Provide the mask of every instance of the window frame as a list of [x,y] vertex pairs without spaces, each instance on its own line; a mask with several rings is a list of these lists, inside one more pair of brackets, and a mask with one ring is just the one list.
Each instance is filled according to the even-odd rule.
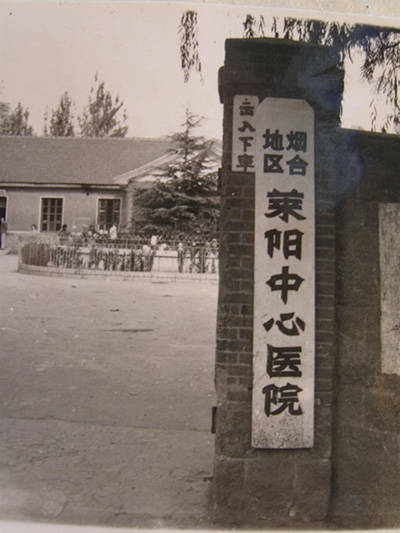
[[[98,230],[100,226],[100,205],[101,201],[118,201],[119,203],[119,218],[118,216],[119,221],[118,221],[117,225],[121,225],[122,204],[122,198],[117,196],[112,197],[112,196],[102,196],[97,198],[96,219],[96,226]],[[106,229],[110,229],[108,228],[103,228]]]
[[[40,196],[39,208],[38,231],[42,233],[57,233],[62,227],[64,223],[65,200],[65,196],[55,196],[49,195],[51,196],[45,195],[47,196]],[[62,200],[61,217],[60,229],[50,230],[42,230],[43,212],[43,208],[44,200]]]

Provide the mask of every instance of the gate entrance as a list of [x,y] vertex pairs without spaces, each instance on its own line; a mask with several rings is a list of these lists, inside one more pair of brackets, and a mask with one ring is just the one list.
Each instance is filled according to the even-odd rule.
[[287,527],[398,527],[400,523],[400,427],[398,357],[399,346],[398,233],[400,190],[398,177],[400,136],[340,129],[340,113],[344,73],[337,54],[332,48],[275,39],[226,40],[226,60],[219,77],[221,99],[224,105],[224,133],[221,177],[220,270],[215,376],[217,403],[215,422],[216,442],[214,468],[214,517],[218,522],[262,528]]

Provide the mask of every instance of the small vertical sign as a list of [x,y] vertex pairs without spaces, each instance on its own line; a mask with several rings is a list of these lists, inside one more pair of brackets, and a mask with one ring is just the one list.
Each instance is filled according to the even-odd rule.
[[239,172],[255,172],[255,142],[256,138],[255,117],[255,111],[259,100],[257,96],[249,95],[235,95],[233,101],[233,121],[232,154],[232,170]]
[[305,448],[313,446],[314,404],[315,312],[315,237],[314,172],[314,114],[312,108],[303,100],[267,98],[257,106],[254,123],[256,141],[255,156],[255,231],[253,365],[252,446],[259,448]]

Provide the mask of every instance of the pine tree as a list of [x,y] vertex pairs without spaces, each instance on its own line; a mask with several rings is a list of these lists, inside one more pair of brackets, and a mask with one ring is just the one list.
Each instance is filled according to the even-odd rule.
[[148,233],[168,234],[173,237],[182,232],[187,235],[199,233],[210,238],[216,236],[219,213],[219,200],[217,186],[216,157],[214,152],[215,146],[215,141],[207,140],[203,137],[194,135],[194,130],[200,125],[201,119],[187,110],[183,130],[175,134],[171,138],[179,152],[176,160],[166,166],[159,169],[156,174],[158,178],[154,185],[136,189],[134,195],[135,216],[133,221],[136,228]]
[[[125,125],[127,118],[126,112],[123,108],[124,103],[120,100],[118,96],[114,98],[108,90],[106,90],[104,81],[99,82],[97,73],[95,74],[95,85],[91,88],[88,105],[78,120],[81,132],[81,136],[88,137],[124,137],[129,128]],[[121,110],[122,118],[118,117]]]

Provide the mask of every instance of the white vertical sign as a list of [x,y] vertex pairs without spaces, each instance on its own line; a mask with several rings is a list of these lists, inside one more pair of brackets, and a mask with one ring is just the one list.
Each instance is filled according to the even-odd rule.
[[255,111],[259,100],[257,96],[247,95],[235,95],[233,101],[233,123],[232,146],[232,170],[240,172],[255,172],[255,163],[254,165],[256,131],[255,126]]
[[255,164],[255,230],[253,370],[252,445],[258,448],[304,448],[313,446],[314,404],[315,314],[315,227],[314,172],[314,112],[305,100],[267,98],[258,105],[255,115],[256,141]]

